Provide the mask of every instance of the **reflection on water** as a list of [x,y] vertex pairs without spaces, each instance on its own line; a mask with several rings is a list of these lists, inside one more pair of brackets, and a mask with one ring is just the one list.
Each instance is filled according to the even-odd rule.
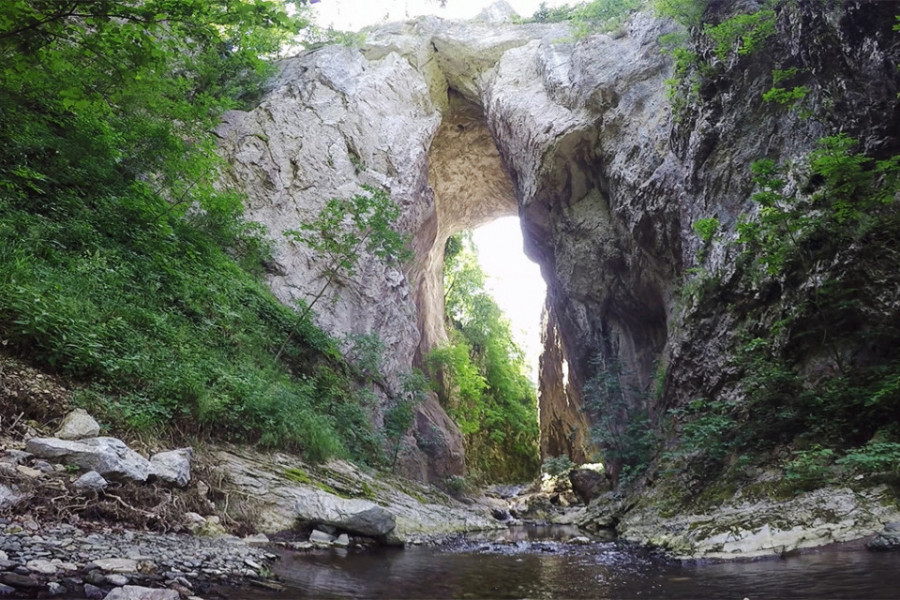
[[[287,553],[274,568],[288,588],[281,593],[253,592],[252,598],[695,598],[769,599],[776,598],[900,598],[896,577],[900,563],[899,554],[875,554],[860,550],[822,552],[781,560],[695,565],[682,565],[613,543],[595,542],[582,546],[535,539],[542,533],[569,539],[572,533],[524,531],[513,531],[507,540],[482,537],[443,547],[413,547],[406,549],[380,549],[373,552],[348,555],[325,551],[311,554]],[[240,598],[252,597],[241,592]]]

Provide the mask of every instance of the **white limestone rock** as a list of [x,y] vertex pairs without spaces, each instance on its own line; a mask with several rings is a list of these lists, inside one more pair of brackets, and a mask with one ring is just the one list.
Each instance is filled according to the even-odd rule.
[[94,470],[105,478],[129,480],[142,482],[147,480],[150,473],[150,462],[146,459],[126,446],[120,439],[108,437],[85,438],[78,441],[61,440],[57,438],[31,438],[26,443],[26,450],[39,457],[59,460],[67,464],[76,465],[87,470]]
[[78,478],[72,484],[76,489],[98,491],[105,489],[108,485],[108,481],[95,471],[89,471]]
[[180,487],[186,487],[190,481],[190,463],[193,453],[192,448],[183,448],[155,454],[150,458],[150,477]]
[[86,438],[97,437],[100,433],[100,425],[84,409],[76,408],[65,416],[55,436],[60,439],[69,440],[76,440]]

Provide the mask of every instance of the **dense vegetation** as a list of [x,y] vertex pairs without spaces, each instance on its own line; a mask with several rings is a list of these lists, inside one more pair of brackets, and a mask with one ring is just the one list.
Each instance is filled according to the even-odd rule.
[[[890,314],[890,289],[898,284],[897,271],[900,262],[895,245],[900,233],[897,195],[900,190],[900,155],[877,161],[857,152],[857,141],[842,134],[821,139],[804,165],[790,167],[767,157],[752,164],[756,192],[751,196],[758,209],[739,220],[733,240],[710,238],[710,243],[730,244],[738,253],[738,276],[725,284],[720,273],[701,270],[694,274],[697,283],[686,290],[694,307],[711,306],[727,299],[744,317],[733,362],[740,368],[743,403],[734,403],[715,398],[700,398],[669,415],[683,424],[679,449],[668,455],[695,479],[703,480],[719,473],[733,455],[749,464],[777,448],[793,447],[793,453],[782,460],[789,480],[807,487],[849,474],[894,471],[900,457],[900,431],[895,416],[900,408],[900,325],[882,317]],[[754,289],[777,295],[779,302],[763,303],[751,301]]]
[[78,0],[51,2],[8,0],[0,5],[0,244],[0,336],[5,349],[72,378],[81,391],[74,397],[112,426],[157,434],[176,430],[301,450],[314,459],[336,454],[373,462],[382,456],[383,438],[372,430],[364,401],[352,391],[356,372],[343,361],[334,342],[298,314],[277,302],[259,281],[268,250],[259,230],[241,220],[241,198],[214,188],[219,167],[211,131],[222,111],[252,102],[272,68],[263,58],[306,24],[300,16],[289,16],[280,0]]
[[445,305],[450,343],[434,350],[428,359],[429,368],[438,382],[438,397],[465,434],[467,465],[474,478],[513,481],[530,479],[539,469],[537,405],[534,386],[525,374],[525,357],[513,340],[510,324],[485,288],[485,276],[480,268],[470,235],[457,235],[448,239],[445,255]]
[[[746,166],[754,187],[747,212],[728,229],[714,216],[697,219],[692,225],[702,244],[682,292],[687,326],[703,327],[712,314],[733,329],[730,367],[738,377],[736,390],[705,390],[690,402],[661,414],[658,430],[669,435],[660,465],[688,497],[716,481],[715,487],[748,483],[756,465],[778,466],[786,473],[782,491],[786,494],[836,481],[880,480],[900,484],[900,430],[895,416],[900,405],[900,335],[891,290],[897,290],[900,262],[895,243],[900,237],[900,156],[883,150],[878,157],[865,154],[863,145],[845,133],[822,137],[805,159],[789,161],[775,154]],[[746,14],[735,14],[704,24],[705,4],[682,0],[656,0],[657,11],[680,21],[689,32],[668,38],[675,60],[675,78],[670,83],[676,118],[684,118],[702,106],[701,87],[747,64],[750,55],[761,54],[777,29],[779,13],[791,9],[791,3],[770,2]],[[802,62],[791,64],[776,56],[771,88],[761,95],[768,112],[802,122],[815,121],[826,130],[844,128],[839,115],[827,113],[837,102]],[[710,261],[712,249],[734,262]]]

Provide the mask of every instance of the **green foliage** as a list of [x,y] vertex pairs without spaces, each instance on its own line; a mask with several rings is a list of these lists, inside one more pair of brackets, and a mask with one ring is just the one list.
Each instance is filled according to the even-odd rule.
[[[770,276],[780,273],[793,261],[808,266],[824,254],[835,252],[834,243],[857,238],[872,226],[870,217],[880,206],[894,202],[899,186],[900,163],[896,157],[875,163],[866,156],[851,152],[857,142],[844,134],[821,139],[809,158],[809,166],[812,176],[822,180],[819,189],[808,198],[785,194],[786,183],[784,171],[770,158],[754,162],[751,168],[757,188],[751,199],[759,205],[759,217],[754,220],[745,219],[738,225],[739,243],[743,244],[747,253],[755,257]],[[831,244],[809,244],[808,240],[823,240],[830,237]]]
[[[702,0],[654,0],[654,11],[660,16],[672,18],[691,30],[694,37],[684,33],[673,33],[660,37],[661,48],[673,56],[675,67],[673,77],[666,81],[668,99],[673,108],[676,120],[683,118],[683,114],[690,104],[697,101],[703,81],[715,72],[715,68],[702,59],[697,49],[700,40],[707,39],[713,44],[713,54],[721,61],[725,62],[734,51],[740,56],[752,54],[760,49],[769,37],[775,34],[776,16],[774,10],[764,9],[748,14],[739,14],[716,25],[706,24],[699,30],[707,3]],[[779,94],[774,91],[773,98]]]
[[284,470],[283,474],[286,478],[299,483],[306,484],[312,484],[313,482],[312,478],[304,470],[297,468],[289,468]]
[[323,285],[305,306],[301,314],[305,318],[330,287],[341,284],[354,275],[363,250],[371,253],[377,258],[388,263],[401,263],[411,257],[407,236],[395,230],[396,223],[401,215],[401,210],[384,191],[363,185],[363,191],[349,199],[330,199],[313,220],[302,223],[298,229],[285,231],[286,237],[311,249],[323,263],[322,270]]
[[774,10],[768,9],[763,9],[753,13],[737,15],[724,21],[717,25],[708,24],[703,27],[704,34],[710,38],[714,45],[714,53],[719,60],[725,61],[735,49],[738,55],[749,55],[759,50],[769,37],[775,34],[776,15]]
[[732,413],[733,407],[723,402],[700,398],[692,401],[684,408],[671,411],[671,416],[685,421],[681,431],[681,445],[693,452],[699,453],[705,469],[711,471],[720,468],[727,455],[738,443],[736,421]]
[[703,247],[699,259],[704,260],[709,247],[719,230],[720,224],[717,218],[713,217],[702,218],[695,221],[692,226],[693,229],[703,243]]
[[558,477],[567,473],[573,469],[575,465],[567,455],[559,455],[561,456],[552,457],[545,459],[541,466],[541,472],[554,477]]
[[790,89],[774,87],[763,94],[763,99],[768,102],[772,102],[791,107],[804,100],[811,90],[806,86],[796,86]]
[[439,398],[466,436],[469,469],[491,480],[523,480],[532,477],[538,470],[538,441],[537,402],[533,385],[526,376],[524,356],[513,340],[510,325],[485,288],[485,277],[479,266],[470,236],[455,236],[449,239],[445,251],[445,305],[450,341],[448,345],[434,350],[426,360],[428,368],[437,384]]
[[315,25],[311,25],[307,27],[304,45],[307,49],[316,49],[328,45],[342,45],[351,48],[358,48],[365,45],[367,36],[365,32],[353,32],[337,30],[330,26],[324,29]]
[[708,3],[704,0],[653,0],[653,9],[657,16],[665,18],[670,18],[684,26],[690,28],[697,27],[701,24],[703,14]]
[[568,22],[574,38],[580,39],[593,33],[609,32],[618,29],[628,17],[640,7],[642,0],[594,0],[570,6],[564,5],[550,9],[543,2],[530,20],[532,22]]
[[137,3],[84,0],[77,2],[35,2],[28,0],[8,0],[0,8],[0,137],[6,141],[0,151],[0,178],[9,197],[36,201],[61,192],[81,201],[97,195],[141,202],[150,194],[167,200],[161,209],[183,214],[195,204],[215,216],[231,214],[239,208],[233,197],[215,192],[212,186],[219,165],[210,131],[220,113],[252,99],[272,69],[260,56],[275,51],[283,40],[305,24],[304,20],[288,16],[280,1],[241,1],[149,0]]
[[814,444],[809,450],[797,450],[793,451],[794,458],[786,465],[785,476],[787,480],[799,483],[802,489],[811,489],[826,482],[832,474],[830,467],[833,462],[835,451],[829,448],[825,448],[818,444]]
[[386,409],[383,420],[383,432],[388,445],[389,462],[392,467],[396,465],[397,458],[402,447],[402,439],[413,423],[416,406],[425,401],[428,388],[428,380],[421,371],[415,370],[405,376],[402,383],[402,391],[400,395],[391,399]]
[[608,471],[622,483],[621,475],[626,474],[633,477],[645,471],[649,464],[657,445],[657,440],[645,408],[648,398],[647,392],[628,384],[634,378],[622,369],[618,360],[614,358],[608,359],[598,355],[590,362],[594,373],[584,386],[583,397],[583,406],[592,417],[593,426],[592,431],[594,440],[599,447]]
[[[303,452],[311,459],[351,455],[363,460],[378,456],[380,446],[361,407],[353,401],[351,383],[333,340],[276,300],[257,280],[268,252],[261,227],[241,221],[241,197],[215,188],[220,168],[212,130],[223,111],[251,104],[274,67],[264,59],[304,25],[303,16],[289,16],[280,0],[177,0],[44,2],[10,0],[0,5],[0,198],[0,335],[16,353],[71,377],[83,385],[76,399],[115,427],[164,434],[173,429]],[[277,352],[272,340],[295,339]]]
[[345,354],[345,358],[357,376],[368,382],[376,381],[382,379],[381,371],[385,346],[377,333],[368,334],[348,334],[345,338],[345,344],[349,347]]
[[873,439],[864,446],[850,450],[842,457],[835,462],[855,473],[867,474],[889,472],[896,474],[900,473],[900,443]]

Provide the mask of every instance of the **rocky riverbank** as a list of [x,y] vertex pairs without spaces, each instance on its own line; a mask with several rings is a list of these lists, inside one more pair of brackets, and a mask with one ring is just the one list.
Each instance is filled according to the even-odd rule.
[[437,541],[457,533],[503,527],[485,504],[459,501],[435,488],[337,460],[314,466],[293,455],[260,452],[243,447],[223,446],[140,452],[118,438],[98,436],[101,428],[82,410],[68,414],[55,432],[42,430],[36,423],[13,422],[0,440],[0,597],[27,598],[53,597],[174,599],[207,596],[223,586],[278,586],[269,577],[271,563],[281,549],[301,551],[332,547],[347,548]]
[[[269,566],[275,555],[234,536],[210,537],[128,530],[118,527],[95,525],[77,526],[63,523],[41,524],[27,517],[0,520],[0,597],[39,598],[59,596],[89,598],[198,598],[213,586],[250,584],[269,585],[266,580]],[[162,588],[152,592],[142,592],[135,588]],[[113,590],[128,587],[122,591],[112,595]]]

